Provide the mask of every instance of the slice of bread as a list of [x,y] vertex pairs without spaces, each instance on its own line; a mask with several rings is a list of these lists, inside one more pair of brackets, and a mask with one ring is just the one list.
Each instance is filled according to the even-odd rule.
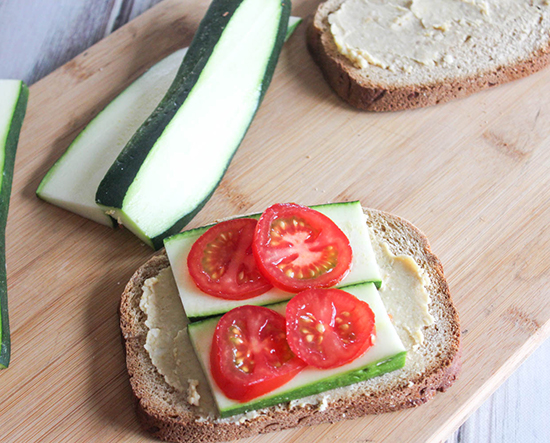
[[[145,345],[149,330],[146,324],[147,316],[140,308],[144,283],[170,266],[164,252],[152,258],[136,271],[124,290],[120,307],[120,324],[126,349],[127,365],[130,381],[137,403],[138,416],[144,429],[163,440],[182,442],[209,442],[230,440],[289,428],[356,418],[369,414],[376,414],[420,405],[431,399],[437,391],[445,391],[455,381],[460,369],[460,331],[457,312],[452,302],[440,262],[432,252],[425,236],[409,222],[390,214],[370,209],[365,211],[367,225],[370,229],[374,249],[378,259],[385,244],[394,255],[407,255],[413,258],[424,276],[424,286],[430,298],[429,311],[435,322],[423,329],[424,340],[421,345],[409,346],[405,368],[351,386],[330,391],[330,396],[319,395],[239,416],[223,419],[204,414],[198,406],[191,406],[187,400],[188,394],[169,385],[153,364]],[[405,345],[408,333],[399,325],[398,313],[387,306],[389,314],[393,316],[396,328]],[[195,375],[185,373],[180,378],[183,385]],[[193,355],[186,355],[182,358],[187,361],[197,358]],[[173,297],[179,300],[176,291]],[[380,292],[384,301],[383,288]]]
[[[308,46],[313,57],[321,69],[327,81],[339,96],[354,107],[371,111],[393,111],[428,106],[463,97],[481,90],[529,75],[545,67],[550,61],[550,6],[548,0],[478,0],[461,2],[440,0],[436,7],[429,8],[424,0],[385,2],[366,0],[329,0],[320,5],[308,30]],[[352,20],[340,21],[341,8],[356,8],[359,1],[363,4],[361,14],[368,14],[366,18],[359,17]],[[358,34],[363,33],[362,47],[349,36]],[[344,36],[350,47],[340,39],[337,45],[333,32]],[[382,46],[375,42],[385,41],[388,48],[385,54]],[[462,11],[470,16],[460,18]],[[377,32],[385,33],[379,37],[373,36]],[[352,26],[354,20],[356,25],[362,20],[361,26]]]

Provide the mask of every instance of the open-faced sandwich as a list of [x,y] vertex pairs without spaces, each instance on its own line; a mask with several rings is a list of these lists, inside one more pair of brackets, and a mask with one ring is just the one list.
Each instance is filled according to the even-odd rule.
[[295,204],[275,204],[260,214],[230,219],[213,225],[183,232],[165,240],[165,251],[149,260],[133,275],[122,296],[120,315],[131,385],[136,398],[139,418],[145,429],[163,440],[186,442],[224,441],[299,426],[349,419],[421,405],[454,382],[460,369],[460,331],[456,309],[453,305],[441,265],[422,233],[407,221],[384,212],[362,208],[359,202],[326,204],[310,208]]

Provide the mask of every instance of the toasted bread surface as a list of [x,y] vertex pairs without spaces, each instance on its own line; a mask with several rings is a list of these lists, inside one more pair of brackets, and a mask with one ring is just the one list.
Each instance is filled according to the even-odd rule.
[[145,324],[146,316],[139,307],[145,281],[169,266],[168,257],[163,253],[153,257],[136,272],[127,285],[121,299],[120,321],[131,385],[136,399],[138,415],[144,429],[162,440],[181,442],[208,442],[225,441],[290,428],[356,418],[366,415],[394,411],[423,404],[434,396],[437,391],[445,391],[456,379],[460,370],[460,331],[457,311],[453,305],[440,261],[431,251],[426,237],[409,222],[384,212],[369,209],[364,212],[374,238],[375,253],[380,253],[376,245],[386,243],[393,254],[411,256],[428,278],[426,288],[431,300],[429,309],[436,322],[424,329],[424,343],[408,351],[407,362],[403,369],[345,388],[333,389],[329,400],[323,404],[313,401],[296,404],[284,404],[264,409],[255,414],[227,419],[201,415],[198,409],[187,402],[185,394],[171,387],[153,364],[145,346],[148,329]]
[[[354,107],[370,111],[395,111],[429,106],[464,97],[484,89],[527,76],[540,70],[550,64],[550,20],[546,11],[539,20],[528,30],[509,28],[507,23],[503,23],[500,36],[502,41],[502,59],[496,59],[492,56],[480,57],[485,52],[483,44],[489,46],[499,39],[499,35],[472,45],[471,52],[454,57],[456,68],[438,71],[437,67],[430,69],[418,63],[413,72],[391,71],[374,65],[363,68],[359,67],[339,51],[334,39],[328,17],[348,0],[328,0],[319,6],[313,19],[308,28],[307,40],[311,55],[319,66],[327,82],[340,97]],[[466,70],[461,64],[467,62],[466,55],[474,59],[479,56],[480,62]],[[520,44],[524,32],[538,37],[528,45]],[[518,16],[517,23],[521,22],[522,18]],[[490,33],[496,32],[493,26]],[[525,3],[529,0],[517,0]]]

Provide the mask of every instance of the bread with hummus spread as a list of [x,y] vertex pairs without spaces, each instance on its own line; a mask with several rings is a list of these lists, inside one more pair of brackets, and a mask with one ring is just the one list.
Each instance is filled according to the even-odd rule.
[[550,0],[544,0],[354,0],[329,0],[320,5],[308,30],[308,43],[310,51],[330,85],[338,95],[354,107],[371,111],[392,111],[428,106],[467,96],[471,93],[529,75],[545,67],[550,62]]
[[[356,418],[366,415],[399,410],[420,405],[431,399],[439,391],[444,391],[452,385],[460,371],[460,331],[457,312],[452,302],[440,262],[432,252],[425,236],[409,222],[390,214],[370,209],[364,212],[383,281],[380,294],[400,338],[407,349],[407,360],[404,368],[356,384],[260,410],[227,418],[218,416],[204,375],[191,348],[186,328],[187,320],[182,307],[166,253],[156,255],[136,271],[126,287],[121,299],[120,320],[131,386],[136,399],[138,416],[143,428],[162,440],[181,442],[204,442],[225,441],[290,428]],[[411,297],[396,299],[396,286],[409,284],[407,275],[417,279],[430,297],[426,313],[428,320],[406,314],[417,309]]]

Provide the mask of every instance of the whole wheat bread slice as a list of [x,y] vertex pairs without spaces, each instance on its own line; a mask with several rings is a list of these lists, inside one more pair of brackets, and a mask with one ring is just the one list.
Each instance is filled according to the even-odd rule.
[[234,420],[200,416],[196,407],[187,403],[185,394],[169,386],[153,364],[144,346],[148,330],[145,324],[146,316],[139,307],[144,282],[170,265],[164,252],[152,258],[136,271],[124,290],[120,307],[120,323],[126,350],[126,361],[132,389],[136,399],[138,417],[144,429],[160,439],[177,442],[213,442],[230,440],[290,428],[357,418],[369,414],[377,414],[421,405],[429,400],[439,391],[444,391],[452,385],[460,371],[460,331],[457,312],[452,302],[440,262],[432,252],[425,236],[409,222],[390,214],[370,209],[365,211],[367,223],[375,237],[374,246],[385,241],[392,253],[411,255],[428,278],[426,288],[431,300],[429,309],[436,322],[424,328],[424,343],[417,348],[408,351],[407,362],[403,369],[353,385],[352,392],[343,388],[332,391],[333,398],[324,404],[308,402],[296,407],[286,404],[271,407],[251,416],[238,417]]
[[[330,30],[329,16],[348,0],[328,0],[320,5],[308,29],[308,46],[313,57],[319,66],[329,84],[339,96],[351,105],[360,109],[372,111],[394,111],[429,106],[464,97],[481,90],[530,75],[547,66],[550,61],[550,9],[547,2],[535,0],[514,0],[533,10],[535,15],[540,13],[540,18],[528,27],[521,25],[522,17],[513,18],[500,26],[487,27],[487,37],[459,45],[452,49],[451,59],[457,59],[453,67],[434,66],[429,68],[420,64],[411,72],[392,72],[376,65],[360,68],[338,50]],[[486,0],[486,4],[492,7],[500,0]],[[472,46],[465,52],[465,44]]]

